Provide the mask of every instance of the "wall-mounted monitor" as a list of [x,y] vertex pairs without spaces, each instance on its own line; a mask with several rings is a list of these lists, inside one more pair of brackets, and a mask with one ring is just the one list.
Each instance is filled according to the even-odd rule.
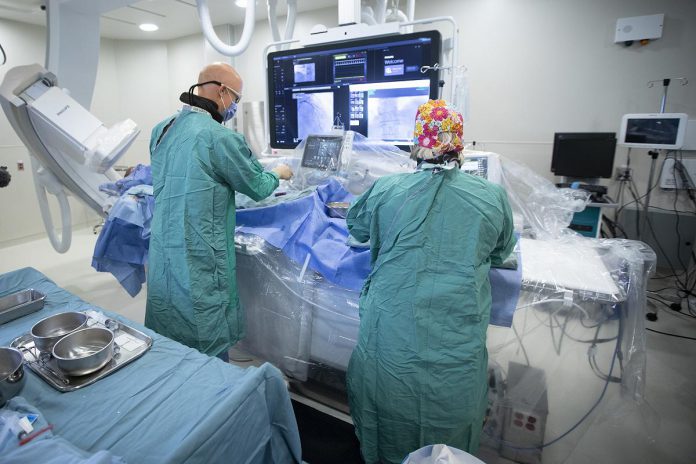
[[617,139],[615,133],[584,133],[555,133],[554,139],[551,170],[555,175],[560,176],[582,179],[611,178]]
[[656,113],[654,114],[627,114],[623,116],[620,130],[619,143],[624,146],[636,148],[655,149],[680,149],[683,145],[687,124],[688,115],[681,113]]
[[335,124],[359,133],[369,138],[403,146],[412,144],[415,116],[418,106],[429,99],[438,97],[439,75],[436,71],[421,72],[421,66],[432,66],[440,61],[441,37],[439,31],[425,31],[409,34],[395,35],[273,52],[268,55],[268,88],[270,143],[272,148],[293,148],[309,135],[328,133]]

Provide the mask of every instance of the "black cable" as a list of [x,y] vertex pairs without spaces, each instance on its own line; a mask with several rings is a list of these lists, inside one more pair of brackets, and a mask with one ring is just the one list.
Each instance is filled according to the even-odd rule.
[[602,321],[598,323],[595,325],[585,325],[584,320],[584,318],[581,318],[580,321],[581,325],[585,328],[589,329],[593,329],[604,323],[606,321]]
[[640,227],[640,219],[641,215],[646,213],[640,211],[640,199],[648,195],[648,191],[643,197],[638,198],[638,193],[636,185],[635,187],[635,182],[631,179],[628,185],[629,192],[636,202],[637,206],[636,211],[636,218],[635,216],[636,224],[636,233],[639,238],[643,232]]
[[590,327],[592,328],[596,328],[597,332],[595,335],[594,339],[583,340],[575,338],[569,334],[567,332],[565,328],[567,324],[568,318],[567,316],[564,326],[561,326],[557,320],[555,314],[551,317],[553,317],[559,328],[561,328],[563,335],[576,342],[581,343],[592,343],[599,344],[608,342],[616,340],[616,337],[606,338],[597,338],[598,332],[601,327],[605,321],[595,326]]
[[646,329],[646,330],[652,332],[668,336],[685,339],[692,340],[696,341],[696,337],[690,337],[676,334],[659,331],[653,329],[647,328]]
[[[675,310],[670,307],[668,311],[663,311],[664,314],[668,314],[672,315],[677,318],[682,317],[688,319],[681,319],[683,320],[692,319],[696,319],[696,316],[691,314],[681,312],[680,310]],[[661,303],[664,304],[666,303]]]
[[7,57],[5,52],[1,44],[0,45],[0,52],[2,53],[3,59],[2,63],[0,63],[0,65],[2,65],[6,64],[7,60]]
[[[692,201],[692,202],[696,207],[696,195],[694,195],[694,186],[693,181],[691,177],[683,164],[683,155],[680,149],[679,151],[679,159],[675,159],[673,167],[677,170],[680,176],[682,189],[686,190],[687,194]],[[676,189],[676,171],[673,175],[675,180],[675,191]]]
[[[687,267],[684,263],[681,257],[681,253],[679,251],[682,241],[681,234],[679,229],[680,223],[680,217],[677,211],[677,204],[679,195],[679,191],[676,184],[676,178],[677,162],[681,167],[681,162],[675,159],[673,166],[673,175],[675,178],[675,184],[673,205],[673,209],[676,215],[676,222],[677,248],[677,257],[683,269],[687,269]],[[693,196],[693,193],[690,193],[690,196]],[[689,188],[688,184],[685,188]],[[686,280],[687,284],[688,284],[688,279]]]
[[[683,153],[679,149],[678,154],[679,158],[677,160],[677,155],[671,155],[674,161],[673,165],[672,174],[675,183],[673,207],[672,211],[676,214],[676,230],[678,241],[677,256],[685,273],[681,276],[676,275],[677,283],[677,290],[683,292],[686,297],[693,294],[693,291],[696,286],[696,279],[694,279],[693,271],[689,272],[688,266],[685,265],[679,252],[679,248],[681,245],[681,234],[679,228],[681,219],[679,210],[677,208],[677,204],[679,193],[677,182],[677,169],[679,171],[682,182],[681,186],[686,188],[689,197],[696,205],[696,198],[691,187],[693,185],[693,181],[683,165]],[[690,254],[696,264],[696,257],[691,249]],[[690,288],[687,288],[691,280],[694,280]],[[690,308],[689,306],[689,312],[692,312]],[[681,277],[685,280],[682,282]]]
[[[639,202],[644,198],[651,192],[658,187],[664,165],[664,162],[661,167],[660,171],[655,182],[652,186],[647,186],[649,187],[645,194],[642,195],[637,198],[634,197],[634,200],[619,207],[616,213],[616,217],[618,218],[620,213],[628,206],[634,203],[638,203],[639,210],[640,206]],[[629,180],[623,180],[620,182],[624,183],[633,182],[633,179]],[[638,230],[635,232],[638,233]]]
[[[625,185],[625,181],[621,179],[617,195],[617,204],[619,204],[620,205],[623,200],[623,190]],[[614,211],[614,222],[618,223],[619,221],[619,214],[621,210],[621,206]]]
[[[651,209],[655,209],[669,212],[673,212],[675,210],[671,209],[654,206],[653,207],[652,205],[648,207]],[[681,214],[685,214],[696,215],[696,211],[691,211],[679,210],[677,211]]]
[[668,303],[661,299],[648,295],[647,294],[647,298],[651,300],[656,301],[659,303],[663,304],[665,306],[670,309],[672,309],[670,305],[672,303]]
[[[597,407],[603,399],[610,383],[611,383],[608,377],[602,391],[596,402],[593,405],[572,427],[562,434],[549,442],[533,447],[519,447],[506,440],[498,439],[494,437],[490,437],[496,441],[503,444],[507,447],[518,450],[539,450],[550,446],[556,443],[571,433],[584,422]],[[621,341],[620,337],[617,337],[617,341],[609,370],[609,377],[612,374],[615,363],[619,356],[619,349]],[[619,318],[619,333],[623,330],[621,318]]]
[[[638,205],[636,209],[636,215],[639,216],[641,206],[639,202],[654,190],[654,189],[658,187],[664,168],[664,162],[660,165],[660,169],[653,185],[648,185],[648,187],[645,194],[638,196],[637,188],[635,188],[635,184],[632,178],[628,179],[622,179],[619,192],[621,193],[623,188],[623,184],[629,182],[634,186],[635,190],[632,194],[634,200],[619,207],[615,214],[615,219],[618,223],[620,213],[622,212],[624,208],[634,203]],[[627,166],[630,166],[630,147],[627,154]],[[636,230],[636,235],[640,235],[639,226]],[[672,151],[667,151],[667,157],[671,152]],[[642,212],[647,215],[647,211]],[[651,208],[649,204],[647,208]]]
[[523,341],[516,329],[516,328],[513,323],[512,328],[519,342],[519,345],[521,348],[527,364],[527,366],[531,366],[529,358],[525,347],[524,346]]
[[[675,276],[681,288],[685,288],[678,276],[675,267],[664,250],[660,242],[657,238],[657,234],[655,233],[649,216],[646,216],[646,221],[657,246],[667,262],[672,272]],[[635,184],[632,180],[629,186],[629,191],[633,197],[636,202],[639,201],[636,197],[637,192],[635,190]]]
[[616,383],[621,383],[621,378],[613,376],[609,376],[603,373],[599,367],[597,363],[595,354],[590,355],[588,351],[588,360],[592,369],[596,376],[602,380],[611,382]]
[[[597,363],[596,358],[596,351],[599,338],[598,338],[601,328],[601,324],[596,327],[596,330],[594,336],[594,340],[588,342],[593,344],[588,350],[588,361],[592,370],[599,379],[603,380],[618,383],[622,380],[620,378],[607,375],[603,374]],[[618,339],[619,335],[617,333],[617,336],[611,339]]]
[[[650,280],[659,280],[671,278],[676,277],[676,275],[674,274],[669,274],[665,275],[661,275],[663,276],[657,275],[650,277]],[[675,288],[673,287],[664,287],[662,290]],[[683,271],[682,274],[684,273]]]
[[[641,212],[646,215],[645,220],[649,227],[656,244],[667,262],[676,280],[676,286],[677,291],[682,293],[681,297],[696,296],[693,289],[696,289],[696,279],[693,279],[693,274],[689,273],[687,268],[684,264],[680,254],[677,253],[679,261],[684,271],[680,274],[676,269],[674,265],[665,252],[660,241],[658,239],[653,227],[648,211]],[[634,181],[631,179],[628,185],[628,189],[634,200],[619,208],[622,209],[632,203],[637,203],[639,207],[636,212],[636,230],[638,233],[640,225],[639,218],[640,200],[646,196],[650,191],[656,187],[659,181],[654,185],[649,188],[645,195],[638,196],[637,188]],[[696,312],[689,306],[687,311],[691,314],[696,316]],[[675,155],[668,152],[668,158],[671,157],[676,162],[678,161]],[[680,218],[676,209],[676,198],[675,199],[674,210],[677,215],[677,222]],[[681,235],[677,227],[678,243],[681,243]],[[659,179],[664,168],[664,162],[660,169]],[[675,165],[673,165],[673,173],[676,182]],[[696,263],[696,255],[691,251],[692,256]],[[675,188],[675,197],[678,196],[678,192]],[[689,288],[689,281],[694,281]]]
[[672,302],[668,300],[667,301],[657,298],[648,295],[647,298],[652,301],[659,303],[666,307],[670,311],[663,311],[667,314],[671,314],[677,316],[685,317],[691,319],[696,319],[696,315],[695,315],[689,311],[689,313],[683,313],[682,310],[681,305]]
[[606,222],[609,229],[613,236],[614,237],[616,237],[616,235],[617,228],[619,232],[620,231],[624,238],[628,238],[626,231],[623,228],[618,222],[611,220],[608,216],[604,215],[602,217],[603,222]]

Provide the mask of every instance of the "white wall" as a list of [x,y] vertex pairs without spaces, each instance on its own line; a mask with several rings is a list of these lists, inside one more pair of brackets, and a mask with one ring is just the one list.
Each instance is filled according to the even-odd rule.
[[[688,0],[555,0],[485,0],[432,0],[416,2],[416,17],[438,14],[452,14],[460,25],[460,61],[469,68],[471,103],[471,121],[465,128],[465,140],[475,140],[485,148],[524,162],[549,178],[553,132],[572,131],[618,131],[621,117],[625,113],[658,111],[662,92],[660,87],[647,88],[647,81],[667,77],[688,77],[692,82],[687,86],[674,85],[670,88],[667,111],[688,113],[696,117],[696,2]],[[630,49],[612,42],[617,18],[665,13],[664,37],[643,47],[635,43]],[[645,150],[632,150],[631,157],[635,180],[641,193],[645,190],[650,162]],[[655,190],[651,204],[670,208],[673,196]],[[615,164],[625,164],[627,149],[618,147]]]
[[[554,131],[617,131],[623,113],[658,111],[662,89],[646,87],[647,80],[684,76],[692,81],[687,87],[673,85],[669,92],[668,111],[696,114],[696,1],[692,0],[417,0],[416,18],[451,14],[460,25],[459,62],[468,68],[471,103],[470,120],[465,129],[465,140],[477,142],[477,147],[497,152],[524,163],[551,179],[549,169]],[[179,107],[178,96],[196,81],[198,71],[206,63],[225,59],[208,46],[200,34],[165,42],[103,40],[92,111],[107,124],[129,117],[136,121],[143,131],[120,164],[149,163],[149,137],[152,127]],[[4,117],[0,114],[0,163],[10,166],[14,181],[8,189],[0,190],[0,242],[43,232],[30,172],[16,173],[17,158],[29,162],[25,151]],[[44,61],[45,29],[0,19],[0,40],[8,53],[8,65],[0,67],[0,80],[11,66]],[[272,37],[266,20],[258,22],[248,51],[231,61],[244,77],[244,100],[251,101],[266,99],[263,50]],[[616,18],[657,13],[665,13],[664,37],[644,47],[638,45],[628,48],[612,43]],[[333,28],[337,21],[335,7],[299,14],[295,37],[308,32],[317,22]],[[644,192],[650,163],[645,151],[632,150],[631,163],[639,190]],[[652,205],[671,208],[673,195],[655,190]],[[216,28],[221,38],[229,42],[240,35],[240,27],[221,27]],[[84,224],[94,220],[87,208],[77,207],[73,215]],[[626,148],[617,148],[616,165],[626,163]],[[450,32],[446,24],[439,26],[445,36]]]

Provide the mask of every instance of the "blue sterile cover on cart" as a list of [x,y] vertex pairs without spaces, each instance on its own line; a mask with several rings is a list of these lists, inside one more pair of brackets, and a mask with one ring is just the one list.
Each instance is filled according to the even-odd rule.
[[[44,421],[54,425],[52,434],[89,453],[107,450],[129,462],[207,463],[218,462],[253,463],[301,461],[301,450],[298,430],[286,385],[281,373],[270,364],[244,369],[207,356],[113,313],[102,310],[107,316],[116,318],[153,338],[153,346],[142,357],[88,386],[65,394],[57,391],[27,368],[27,380],[19,395],[42,415]],[[35,269],[27,268],[0,275],[0,297],[30,287],[46,295],[44,309],[0,326],[0,345],[7,346],[18,336],[28,333],[36,322],[54,313],[99,309],[61,288]]]

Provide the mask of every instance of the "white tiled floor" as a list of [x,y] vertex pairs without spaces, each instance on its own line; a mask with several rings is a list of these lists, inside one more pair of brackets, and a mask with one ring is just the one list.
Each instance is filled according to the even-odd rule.
[[[696,341],[676,338],[647,332],[647,347],[646,407],[632,412],[619,420],[620,427],[607,427],[608,421],[601,419],[616,413],[607,408],[592,419],[591,424],[565,461],[571,463],[674,463],[693,464],[696,460]],[[138,322],[144,321],[146,288],[135,298],[131,298],[110,274],[98,273],[91,268],[91,259],[96,237],[89,228],[74,232],[71,250],[64,254],[55,253],[46,238],[0,248],[0,273],[30,266],[44,273],[59,285],[95,305],[119,313]],[[696,320],[659,308],[659,319],[655,322],[646,322],[649,328],[696,338]],[[568,391],[569,407],[578,392]],[[526,346],[529,351],[534,350],[533,340]]]

